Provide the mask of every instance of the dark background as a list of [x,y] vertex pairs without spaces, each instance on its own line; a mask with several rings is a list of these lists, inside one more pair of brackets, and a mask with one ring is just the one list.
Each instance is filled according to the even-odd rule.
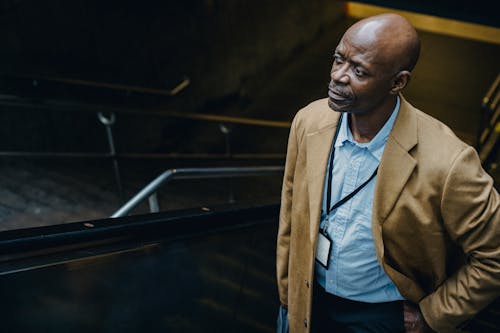
[[[134,153],[163,154],[227,154],[226,140],[218,122],[151,115],[151,111],[169,111],[254,118],[290,122],[297,110],[313,100],[325,97],[333,51],[344,31],[355,19],[345,16],[344,2],[331,0],[255,1],[244,0],[126,1],[0,0],[0,194],[0,218],[2,229],[107,217],[163,170],[175,167],[251,165],[283,165],[289,129],[225,123],[230,129],[231,154],[276,154],[275,158],[263,159],[241,158],[198,158],[120,159],[119,163],[123,192],[118,194],[113,167],[110,160],[89,158],[7,157],[12,152],[61,153],[109,153],[105,127],[98,121],[96,113],[112,107],[117,110],[113,131],[116,150],[119,154]],[[500,70],[500,45],[420,31],[423,52],[404,95],[412,104],[449,125],[465,141],[474,146],[479,126],[481,100]],[[162,210],[227,202],[228,197],[253,201],[263,197],[277,203],[280,192],[280,178],[242,179],[229,184],[226,180],[173,182],[162,196]],[[498,27],[498,15],[489,1],[439,1],[372,1],[368,3]],[[171,96],[57,83],[54,78],[73,79],[155,89],[171,89],[187,77],[191,83],[176,96]],[[69,103],[80,107],[46,107],[55,103]],[[13,99],[17,101],[15,106],[3,102]]]
[[[100,106],[132,107],[144,110],[156,108],[181,112],[197,112],[290,121],[297,109],[309,102],[325,95],[331,53],[345,24],[342,2],[325,0],[263,1],[192,0],[180,1],[122,1],[0,0],[0,93],[46,100],[50,99],[78,101]],[[42,109],[26,110],[1,106],[0,111],[0,150],[57,151],[107,151],[104,129],[98,123],[91,107],[88,114],[56,112]],[[120,116],[116,126],[118,150],[131,152],[224,152],[224,139],[216,124],[142,116]],[[498,16],[490,1],[364,1],[369,3],[473,22],[499,26]],[[53,83],[36,78],[76,79],[161,89],[171,89],[187,76],[191,84],[178,95],[172,98]],[[241,137],[235,136],[235,149],[245,152],[259,151],[284,152],[286,132],[278,130],[279,138],[273,140],[269,129],[238,127]],[[247,141],[256,131],[266,139],[266,147]],[[291,77],[286,74],[299,69],[302,74]],[[485,73],[485,81],[490,81],[492,74]]]

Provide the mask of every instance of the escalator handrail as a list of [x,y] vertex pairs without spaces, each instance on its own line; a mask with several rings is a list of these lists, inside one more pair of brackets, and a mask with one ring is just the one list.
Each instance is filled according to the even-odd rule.
[[216,178],[236,177],[262,175],[274,174],[283,172],[284,168],[283,166],[256,166],[254,167],[223,167],[201,168],[186,168],[170,169],[163,172],[159,175],[135,195],[114,213],[110,216],[113,218],[126,216],[129,212],[143,202],[147,200],[162,186],[173,179],[193,179]]
[[198,208],[162,212],[155,214],[148,214],[128,216],[114,219],[109,218],[96,220],[73,222],[21,229],[15,229],[0,232],[0,276],[9,274],[53,265],[59,263],[120,252],[127,249],[146,247],[164,240],[176,240],[207,235],[232,230],[237,230],[276,222],[279,210],[279,203],[272,203],[261,205],[247,204],[224,206],[214,206],[207,210]]

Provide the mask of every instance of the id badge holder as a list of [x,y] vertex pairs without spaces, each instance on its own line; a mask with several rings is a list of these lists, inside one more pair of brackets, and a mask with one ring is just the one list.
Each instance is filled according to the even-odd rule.
[[318,241],[317,245],[316,258],[315,258],[318,263],[326,269],[328,269],[329,259],[330,258],[331,246],[332,242],[326,231],[322,230],[320,230],[318,236]]

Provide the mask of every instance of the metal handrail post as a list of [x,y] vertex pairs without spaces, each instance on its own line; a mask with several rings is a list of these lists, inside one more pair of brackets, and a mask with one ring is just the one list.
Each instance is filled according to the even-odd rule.
[[150,210],[151,213],[155,213],[160,211],[158,198],[157,193],[158,192],[155,192],[149,196],[148,199]]
[[[221,123],[220,125],[219,123],[219,128],[223,134],[225,139],[225,153],[228,158],[232,157],[231,156],[231,143],[230,139],[231,127],[223,123]],[[230,179],[228,186],[229,190],[228,202],[230,203],[234,203],[235,201],[233,185],[233,183]]]
[[114,125],[116,118],[114,113],[110,114],[109,118],[105,117],[101,111],[97,113],[99,121],[105,126],[108,142],[110,153],[112,160],[114,173],[119,195],[122,196],[123,194],[123,190],[122,186],[120,173],[114,141],[112,130],[112,126]]

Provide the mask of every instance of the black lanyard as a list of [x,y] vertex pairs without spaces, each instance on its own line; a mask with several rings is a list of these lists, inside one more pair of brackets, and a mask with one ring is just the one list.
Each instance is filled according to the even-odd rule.
[[378,171],[378,166],[370,177],[363,183],[359,186],[352,192],[340,200],[332,206],[331,203],[331,186],[333,170],[333,165],[335,153],[335,144],[340,130],[342,119],[344,114],[341,113],[332,145],[332,150],[330,159],[329,164],[328,176],[327,193],[327,215],[329,215],[331,211],[339,207],[349,200],[354,196],[370,182],[376,175]]

